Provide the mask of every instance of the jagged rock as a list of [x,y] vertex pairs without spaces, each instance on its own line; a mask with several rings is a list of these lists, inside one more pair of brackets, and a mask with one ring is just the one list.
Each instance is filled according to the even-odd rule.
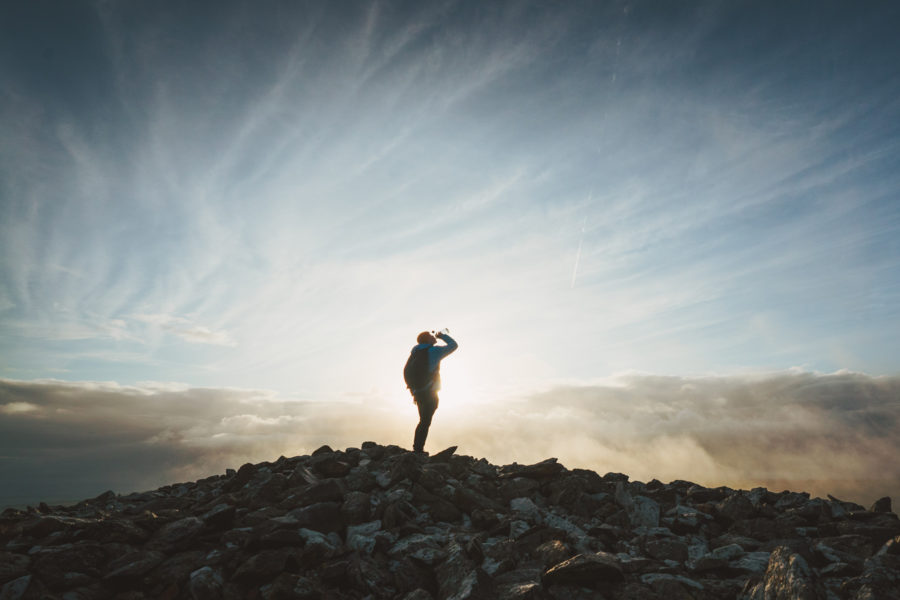
[[369,520],[372,512],[371,501],[371,495],[367,493],[359,491],[353,491],[345,494],[343,503],[340,508],[341,514],[345,523],[349,525],[362,523]]
[[510,501],[510,509],[521,518],[532,524],[539,524],[541,521],[540,510],[530,498],[525,497],[517,498]]
[[134,580],[144,575],[162,563],[166,556],[164,553],[152,550],[146,551],[136,551],[121,557],[111,562],[108,567],[108,571],[103,579],[112,580]]
[[645,547],[646,551],[650,556],[659,560],[670,560],[680,563],[684,563],[688,558],[688,545],[683,541],[678,539],[668,538],[662,538],[660,539],[653,539],[646,542]]
[[192,572],[189,577],[189,592],[193,600],[217,600],[222,597],[225,583],[224,579],[221,573],[208,566],[206,566]]
[[772,553],[762,581],[753,586],[747,586],[740,596],[741,600],[817,600],[824,597],[818,590],[813,574],[803,557],[784,546],[780,546]]
[[447,551],[442,548],[445,541],[443,536],[437,535],[413,534],[397,541],[390,549],[388,554],[395,558],[408,557],[413,558],[424,564],[432,566],[445,559],[447,555]]
[[246,559],[238,568],[233,577],[238,582],[254,583],[271,580],[278,574],[284,571],[286,567],[297,562],[293,549],[286,549],[265,550]]
[[25,555],[11,553],[9,552],[0,552],[0,584],[4,584],[9,581],[19,578],[27,574],[32,559]]
[[229,492],[238,490],[248,483],[257,472],[257,466],[249,463],[246,463],[240,467],[236,473],[225,486],[224,491]]
[[28,600],[41,598],[45,592],[45,586],[31,575],[24,575],[5,584],[0,589],[0,600]]
[[703,504],[713,502],[718,502],[724,499],[728,494],[727,488],[719,488],[711,489],[696,485],[692,485],[687,491],[686,496],[686,500],[693,505]]
[[85,543],[81,544],[47,548],[33,554],[34,563],[30,571],[39,577],[42,582],[52,589],[64,589],[72,585],[65,577],[75,573],[84,575],[90,578],[99,577],[105,570],[109,559],[109,555],[104,546],[97,543]]
[[236,507],[226,503],[222,503],[215,506],[201,516],[200,518],[207,527],[217,529],[227,528],[233,522],[236,512]]
[[719,503],[716,507],[719,515],[729,523],[754,517],[756,510],[751,500],[741,492],[735,492]]
[[[900,556],[900,536],[899,536],[887,541],[877,553],[878,556],[889,555]],[[0,581],[2,581],[1,577]]]
[[540,561],[541,565],[545,568],[561,563],[571,557],[571,553],[566,544],[558,540],[551,540],[542,544],[535,549],[533,553],[536,558]]
[[549,479],[557,475],[563,470],[563,466],[558,463],[556,458],[550,458],[540,462],[530,465],[522,465],[514,464],[501,467],[499,475],[501,478],[524,477],[539,480]]
[[295,499],[301,505],[308,505],[320,502],[334,501],[339,502],[343,500],[344,494],[342,487],[337,479],[325,479],[325,480],[312,483],[296,494]]
[[891,499],[890,497],[882,497],[874,503],[870,510],[871,512],[882,513],[888,513],[892,512]]
[[542,600],[546,597],[540,583],[532,582],[526,582],[522,583],[514,583],[502,584],[495,590],[497,600]]
[[458,447],[456,446],[452,446],[434,455],[429,458],[429,462],[433,463],[446,462],[453,456],[456,451]]
[[365,554],[372,554],[376,543],[375,534],[381,530],[382,524],[380,520],[370,522],[353,526],[348,526],[346,536],[347,546],[352,549]]
[[348,462],[341,460],[332,454],[323,453],[317,455],[314,453],[313,457],[310,461],[310,466],[314,472],[323,477],[342,477],[348,474],[352,468]]
[[441,598],[449,600],[487,599],[493,597],[493,587],[490,579],[484,571],[476,566],[459,543],[452,541],[447,547],[447,557],[436,567],[436,574]]
[[188,545],[197,535],[203,529],[204,523],[201,519],[195,517],[186,517],[164,526],[156,532],[147,544],[149,548],[166,551],[170,551]]
[[339,504],[335,502],[321,502],[293,510],[287,514],[296,520],[296,525],[324,533],[341,531],[344,525],[343,518]]
[[74,505],[5,510],[0,516],[0,599],[128,600],[287,599],[478,598],[568,600],[602,597],[611,600],[723,599],[795,597],[811,588],[818,599],[895,599],[900,588],[900,522],[885,498],[867,510],[849,501],[811,498],[806,493],[708,488],[685,481],[630,481],[627,475],[566,468],[553,459],[530,465],[496,466],[449,449],[430,457],[369,442],[339,452],[325,445],[310,455],[245,466],[226,474],[122,496],[109,492]]
[[742,557],[729,563],[729,567],[731,571],[747,575],[753,575],[765,572],[771,560],[771,553],[765,552],[757,551],[748,553]]
[[635,527],[641,527],[654,528],[659,526],[660,512],[659,504],[650,498],[643,496],[637,496],[632,499],[629,515],[632,523]]
[[687,588],[691,590],[703,591],[705,589],[703,584],[683,576],[665,573],[650,573],[641,576],[641,581],[648,585],[664,598],[672,598],[683,597],[686,595],[682,592],[682,588]]
[[580,554],[550,568],[544,573],[542,579],[543,583],[546,587],[562,584],[571,584],[593,586],[619,582],[625,578],[618,558],[602,551],[590,554]]
[[513,477],[504,479],[500,483],[500,492],[505,502],[508,502],[514,498],[525,497],[530,497],[534,492],[540,488],[540,483],[533,479],[522,477]]
[[695,560],[689,565],[692,571],[699,572],[725,568],[733,561],[738,560],[746,554],[744,550],[739,544],[731,544],[718,547]]

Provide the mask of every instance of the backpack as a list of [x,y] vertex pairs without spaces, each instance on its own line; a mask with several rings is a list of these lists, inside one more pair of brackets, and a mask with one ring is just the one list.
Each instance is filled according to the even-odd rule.
[[411,353],[405,365],[403,373],[405,382],[411,393],[426,387],[431,383],[433,375],[429,371],[428,348],[419,348]]

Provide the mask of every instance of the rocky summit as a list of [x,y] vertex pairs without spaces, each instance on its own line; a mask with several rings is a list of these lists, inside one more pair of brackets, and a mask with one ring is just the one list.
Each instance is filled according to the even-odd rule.
[[109,492],[74,505],[3,511],[0,523],[0,600],[37,599],[265,599],[574,599],[647,600],[740,598],[751,600],[900,599],[900,524],[887,497],[870,508],[832,498],[811,498],[806,493],[708,488],[688,482],[630,481],[627,475],[566,468],[552,458],[536,464],[495,466],[484,460],[455,454],[454,447],[429,457],[366,441],[361,448],[334,450],[325,446],[308,455],[241,467],[207,479],[124,496]]

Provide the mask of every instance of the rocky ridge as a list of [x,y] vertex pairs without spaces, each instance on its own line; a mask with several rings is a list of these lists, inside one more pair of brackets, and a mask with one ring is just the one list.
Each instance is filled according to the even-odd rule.
[[708,488],[688,482],[630,481],[626,475],[565,468],[553,458],[536,464],[496,466],[482,459],[456,455],[454,447],[429,457],[367,441],[359,449],[335,450],[325,446],[308,455],[243,467],[201,480],[123,496],[109,492],[69,507],[41,505],[24,511],[7,509],[0,517],[0,600],[52,599],[81,600],[108,599],[407,599],[651,599],[900,599],[900,522],[885,497],[869,509],[833,498],[811,498],[806,493]]

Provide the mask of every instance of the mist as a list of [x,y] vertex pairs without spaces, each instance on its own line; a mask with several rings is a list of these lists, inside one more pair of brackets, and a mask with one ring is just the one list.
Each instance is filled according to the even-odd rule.
[[[624,473],[638,481],[685,479],[709,486],[805,490],[816,496],[832,495],[866,504],[886,495],[900,498],[900,377],[880,377],[848,372],[829,374],[788,371],[779,373],[706,377],[678,377],[630,374],[592,384],[553,387],[527,395],[478,405],[462,402],[447,385],[425,449],[433,452],[457,444],[460,453],[486,458],[495,464],[526,463],[556,456],[565,466]],[[414,405],[370,397],[341,402],[302,402],[286,400],[273,391],[226,388],[201,388],[169,383],[146,383],[130,386],[108,382],[20,381],[0,379],[0,506],[76,501],[112,489],[120,494],[210,476],[247,463],[307,454],[325,443],[336,449],[355,447],[368,440],[410,448],[416,416]]]

